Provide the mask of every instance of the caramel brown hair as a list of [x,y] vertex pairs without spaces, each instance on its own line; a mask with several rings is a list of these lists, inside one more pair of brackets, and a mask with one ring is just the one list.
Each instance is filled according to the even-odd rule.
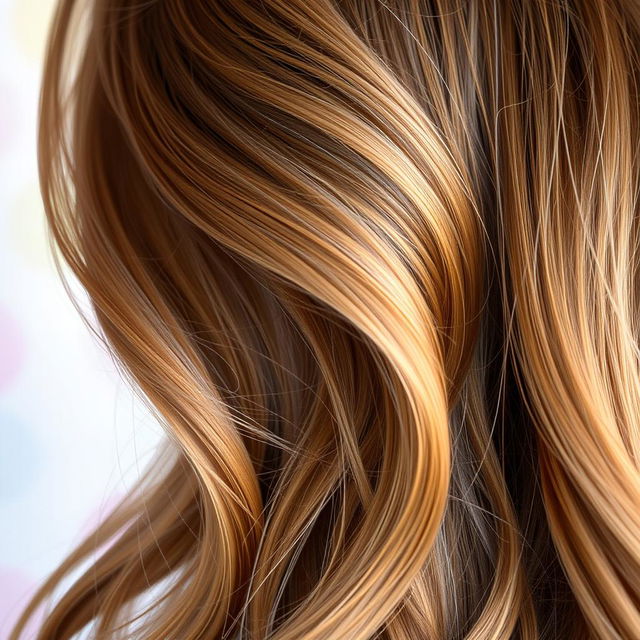
[[41,587],[13,634],[14,640],[40,605],[57,593],[37,639],[67,640],[91,625],[91,637],[152,639],[395,640],[640,638],[640,376],[638,364],[639,5],[631,0],[89,0],[61,0],[52,28],[42,91],[39,150],[42,191],[52,236],[60,255],[90,294],[100,333],[133,383],[167,428],[168,444],[141,484]]

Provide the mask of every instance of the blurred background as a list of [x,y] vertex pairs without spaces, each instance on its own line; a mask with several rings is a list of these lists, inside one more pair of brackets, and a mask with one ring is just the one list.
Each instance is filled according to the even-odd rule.
[[[56,0],[0,0],[0,640],[8,638],[8,631],[30,593],[99,520],[138,477],[161,436],[161,429],[119,376],[112,361],[82,322],[64,289],[50,257],[37,178],[36,125],[39,84],[47,30]],[[81,307],[87,308],[78,289]]]

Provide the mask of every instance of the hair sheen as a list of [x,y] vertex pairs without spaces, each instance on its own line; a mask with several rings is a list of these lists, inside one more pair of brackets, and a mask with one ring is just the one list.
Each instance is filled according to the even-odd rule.
[[40,589],[11,637],[15,640],[44,603],[50,602],[37,639],[67,640],[90,628],[92,637],[167,640],[359,640],[640,639],[640,360],[639,356],[640,4],[632,0],[62,0],[52,26],[42,92],[38,149],[42,190],[53,242],[91,298],[99,330],[131,382],[166,425],[168,443],[140,485],[65,561]]

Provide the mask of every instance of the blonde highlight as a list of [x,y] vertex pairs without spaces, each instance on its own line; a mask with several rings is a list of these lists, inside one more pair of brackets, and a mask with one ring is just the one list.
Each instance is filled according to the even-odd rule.
[[195,639],[529,639],[640,638],[640,389],[637,280],[640,8],[630,0],[528,0],[521,2],[425,0],[92,0],[87,5],[61,0],[52,26],[42,90],[38,147],[42,192],[54,244],[90,296],[101,332],[127,375],[164,423],[170,440],[147,477],[43,584],[11,636],[16,640],[37,608],[74,576],[41,625],[38,640],[70,639],[91,624],[96,638]]

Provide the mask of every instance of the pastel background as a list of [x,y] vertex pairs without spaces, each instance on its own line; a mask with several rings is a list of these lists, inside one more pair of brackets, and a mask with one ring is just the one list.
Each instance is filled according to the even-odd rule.
[[120,379],[109,357],[91,336],[65,293],[48,252],[43,213],[38,190],[35,145],[36,114],[43,48],[55,0],[0,0],[0,640],[6,640],[9,628],[29,594],[136,479],[161,435],[161,429]]

